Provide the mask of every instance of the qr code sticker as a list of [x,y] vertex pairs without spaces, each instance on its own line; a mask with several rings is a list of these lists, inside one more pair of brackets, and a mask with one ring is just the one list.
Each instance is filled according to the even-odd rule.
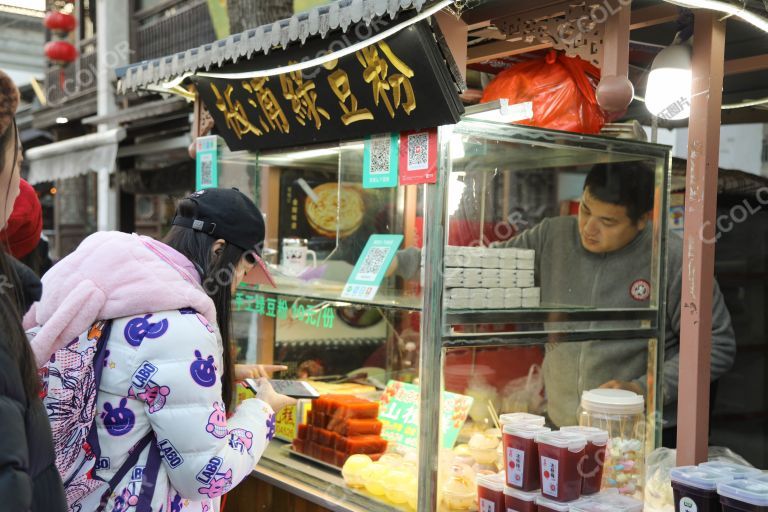
[[364,259],[357,274],[357,279],[361,281],[366,281],[371,282],[375,281],[376,277],[385,261],[389,253],[390,249],[386,247],[374,247],[369,250]]
[[388,134],[380,137],[372,137],[370,141],[370,175],[375,176],[385,175],[390,172],[391,160],[391,150],[390,152],[391,138]]
[[407,170],[412,171],[424,170],[428,169],[428,153],[429,133],[425,132],[408,135],[407,140],[408,155],[407,158]]
[[205,154],[200,156],[200,166],[201,170],[200,177],[200,188],[209,187],[213,186],[213,155],[209,154]]

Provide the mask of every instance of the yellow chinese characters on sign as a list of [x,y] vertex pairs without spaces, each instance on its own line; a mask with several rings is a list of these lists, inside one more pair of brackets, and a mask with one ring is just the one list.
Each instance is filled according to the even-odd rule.
[[229,83],[222,94],[221,93],[214,83],[209,84],[216,98],[216,108],[224,114],[227,127],[236,135],[238,139],[242,139],[242,136],[248,133],[252,133],[260,137],[263,133],[258,127],[251,123],[240,101],[233,101],[231,97],[233,90],[233,86]]
[[[321,128],[322,120],[322,116],[329,121],[330,117],[327,111],[316,104],[317,100],[317,94],[314,81],[310,80],[304,80],[301,71],[296,71],[279,76],[283,95],[285,99],[291,102],[291,108],[296,116],[296,120],[305,127],[307,120],[313,121],[317,130]],[[296,62],[290,62],[291,65]]]
[[[352,123],[364,120],[372,120],[375,118],[368,108],[359,109],[357,97],[351,92],[348,75],[343,69],[338,69],[330,74],[327,79],[333,93],[339,100],[339,104],[343,112],[341,121],[346,126]],[[328,70],[332,70],[336,68],[338,61],[334,60],[324,64],[324,67]],[[346,103],[349,99],[349,104]]]
[[264,117],[260,116],[259,121],[265,132],[269,132],[276,129],[282,133],[290,133],[290,126],[281,106],[272,90],[267,85],[269,78],[265,77],[261,77],[242,82],[242,87],[249,93],[255,96],[247,101],[255,108],[263,113]]
[[[378,107],[380,99],[393,119],[395,116],[395,110],[402,106],[403,109],[408,116],[416,107],[415,94],[410,80],[414,75],[414,71],[397,57],[386,42],[382,41],[375,45],[371,45],[355,53],[357,59],[364,68],[363,75],[365,82],[371,84],[373,88],[374,103]],[[390,64],[399,72],[389,75]]]

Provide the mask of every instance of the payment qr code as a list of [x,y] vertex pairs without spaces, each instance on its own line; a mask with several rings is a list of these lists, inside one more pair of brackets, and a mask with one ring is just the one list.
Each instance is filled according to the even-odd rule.
[[423,170],[428,169],[428,153],[429,133],[425,132],[408,135],[407,140],[408,155],[407,156],[407,170],[412,171]]
[[390,149],[391,139],[390,134],[378,137],[372,137],[370,141],[370,175],[385,175],[390,172],[391,160],[391,154]]
[[213,155],[209,154],[205,154],[200,157],[200,188],[210,187],[213,186]]
[[381,267],[384,263],[389,253],[390,249],[386,247],[372,247],[367,253],[365,258],[363,261],[357,274],[357,279],[360,281],[375,281],[377,275]]

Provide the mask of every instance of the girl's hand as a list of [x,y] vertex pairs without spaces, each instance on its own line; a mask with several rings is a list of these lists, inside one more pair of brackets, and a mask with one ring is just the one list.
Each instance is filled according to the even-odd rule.
[[277,415],[284,407],[296,404],[297,400],[281,394],[279,394],[274,390],[269,382],[267,378],[260,378],[258,381],[258,391],[256,398],[260,399],[268,404]]
[[254,379],[269,378],[273,372],[287,370],[287,366],[281,365],[269,365],[247,364],[235,364],[234,376],[236,381],[240,382],[248,378]]

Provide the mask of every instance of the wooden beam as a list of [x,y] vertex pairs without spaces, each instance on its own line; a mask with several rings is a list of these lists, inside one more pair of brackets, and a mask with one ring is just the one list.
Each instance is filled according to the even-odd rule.
[[678,8],[673,4],[663,3],[659,5],[643,8],[632,11],[631,15],[630,30],[635,30],[649,27],[657,25],[676,21],[679,16]]
[[706,461],[708,454],[710,373],[712,337],[712,314],[714,273],[715,227],[723,78],[724,70],[725,22],[719,19],[720,15],[711,11],[700,10],[695,12],[692,72],[693,72],[691,111],[689,128],[682,271],[679,371],[677,465],[693,465]]
[[758,71],[768,70],[768,54],[729,60],[725,62],[724,72],[725,76]]
[[533,44],[520,41],[515,42],[503,41],[495,41],[495,42],[472,46],[468,47],[467,60],[468,64],[476,63],[497,58],[525,53],[549,48],[553,45],[549,43],[539,43]]
[[468,32],[467,25],[459,18],[450,13],[443,11],[439,11],[435,16],[437,22],[459,70],[461,73],[464,81],[466,84],[467,52],[467,38]]
[[[550,48],[551,43],[526,43],[521,40],[508,41],[497,41],[469,47],[467,64],[471,64],[502,57],[509,56]],[[630,14],[629,29],[634,30],[671,22],[676,20],[679,14],[676,6],[669,4],[663,4],[632,11],[626,8],[617,10],[615,15],[610,18],[618,18],[626,27],[626,16]],[[489,26],[481,24],[481,18],[476,14],[470,18],[467,14],[462,18],[469,23],[468,27],[470,32],[479,26]],[[483,12],[492,13],[508,17],[510,13],[508,6],[505,11],[499,9]],[[494,22],[492,18],[489,22]]]

